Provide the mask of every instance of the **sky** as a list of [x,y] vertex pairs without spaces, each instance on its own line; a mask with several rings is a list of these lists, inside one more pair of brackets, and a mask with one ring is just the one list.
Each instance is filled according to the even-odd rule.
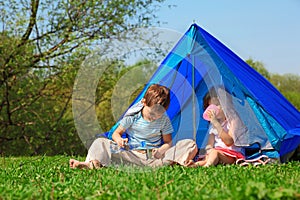
[[[300,75],[300,0],[207,0],[166,0],[160,9],[156,14],[158,16],[158,20],[162,22],[161,27],[171,29],[179,32],[183,34],[187,31],[191,24],[195,23],[207,31],[244,60],[252,59],[263,63],[265,68],[271,73],[281,74],[281,75],[289,73]],[[167,5],[177,5],[171,8]]]

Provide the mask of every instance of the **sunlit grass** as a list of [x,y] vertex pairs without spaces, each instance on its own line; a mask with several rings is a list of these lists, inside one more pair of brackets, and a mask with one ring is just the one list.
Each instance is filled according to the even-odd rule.
[[133,169],[128,167],[118,168],[104,168],[97,170],[84,170],[70,169],[68,163],[70,157],[65,156],[45,157],[1,157],[0,164],[0,199],[300,199],[300,166],[299,162],[293,162],[285,164],[277,164],[255,167],[250,166],[246,167],[242,167],[233,165],[229,166],[220,166],[208,168],[186,168],[178,166],[170,167],[164,167],[156,169]]

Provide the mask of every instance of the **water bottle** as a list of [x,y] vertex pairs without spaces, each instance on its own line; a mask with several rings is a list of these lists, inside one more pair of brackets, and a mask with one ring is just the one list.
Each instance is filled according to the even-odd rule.
[[121,147],[118,146],[116,142],[112,141],[110,143],[110,149],[111,153],[119,153],[121,151]]
[[148,147],[145,141],[142,141],[141,143],[141,147],[146,150],[146,155],[147,159],[151,159],[152,157],[152,149],[148,148]]
[[116,142],[112,141],[110,143],[110,147],[111,153],[118,153],[125,150],[129,151],[130,150],[136,149],[140,147],[142,146],[139,144],[130,144],[126,143],[124,144],[124,148],[120,147]]
[[139,148],[142,146],[139,144],[128,144],[128,150],[134,150]]

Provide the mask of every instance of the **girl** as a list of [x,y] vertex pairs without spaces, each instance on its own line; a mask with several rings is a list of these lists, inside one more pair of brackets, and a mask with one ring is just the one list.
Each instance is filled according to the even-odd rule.
[[[234,145],[233,135],[234,135],[236,131],[246,130],[246,128],[240,119],[237,113],[231,109],[231,112],[227,112],[230,116],[230,120],[226,118],[224,111],[221,106],[216,90],[213,87],[205,96],[203,100],[203,107],[208,120],[210,121],[209,136],[208,142],[205,149],[206,151],[206,155],[204,159],[199,161],[195,162],[191,160],[187,162],[186,166],[192,167],[203,166],[207,167],[210,166],[214,166],[218,164],[233,164],[237,159],[244,158],[244,153],[243,149]],[[219,96],[223,96],[228,98],[228,95],[220,95],[221,92],[226,93],[223,89],[219,88]],[[212,103],[218,109],[210,109],[206,110]],[[224,100],[224,104],[228,102],[229,99]]]

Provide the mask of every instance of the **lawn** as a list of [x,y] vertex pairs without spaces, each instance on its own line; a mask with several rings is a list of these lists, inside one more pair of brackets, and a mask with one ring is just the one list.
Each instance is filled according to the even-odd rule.
[[[300,162],[295,161],[285,164],[273,164],[255,167],[251,166],[246,167],[242,167],[234,165],[228,166],[221,166],[206,168],[187,168],[178,166],[153,169],[145,168],[144,169],[128,167],[114,168],[112,167],[95,170],[87,170],[69,169],[68,162],[71,157],[65,156],[55,156],[53,157],[41,156],[39,157],[1,157],[0,164],[0,199],[300,199]],[[77,158],[83,160],[81,156]]]

